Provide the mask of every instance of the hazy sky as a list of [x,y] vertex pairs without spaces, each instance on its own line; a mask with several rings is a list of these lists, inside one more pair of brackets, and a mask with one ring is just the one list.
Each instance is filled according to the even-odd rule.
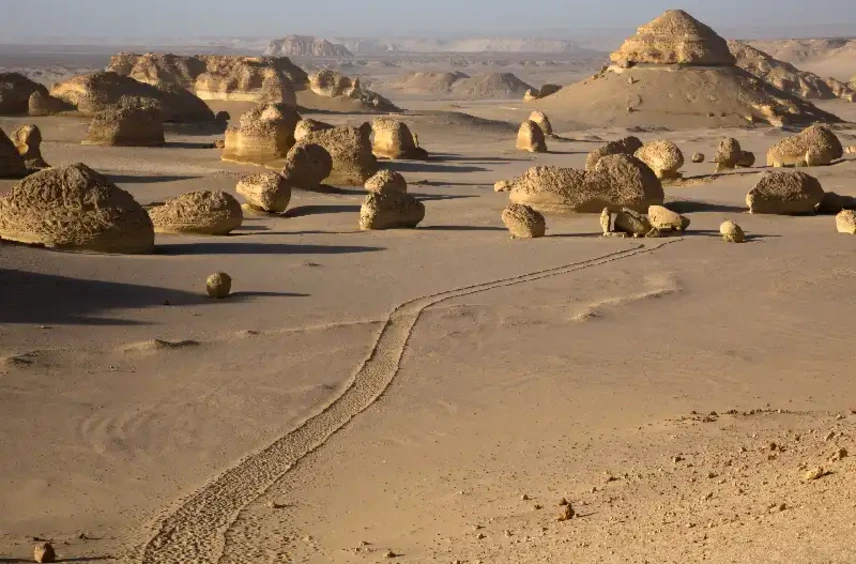
[[636,27],[668,8],[681,7],[713,27],[736,28],[856,23],[855,0],[686,0],[681,4],[655,0],[255,0],[0,0],[0,42],[40,37],[147,37],[254,36],[267,38],[291,33],[352,35],[463,32],[470,34],[519,33],[599,27],[613,28]]

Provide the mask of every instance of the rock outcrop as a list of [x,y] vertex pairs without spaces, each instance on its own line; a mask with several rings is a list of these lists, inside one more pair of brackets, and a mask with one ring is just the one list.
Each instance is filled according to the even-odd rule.
[[298,143],[288,153],[281,173],[291,187],[306,190],[317,190],[333,171],[333,159],[329,152],[321,145],[312,143]]
[[349,78],[331,69],[324,69],[309,78],[309,86],[311,91],[322,98],[340,99],[352,102],[358,107],[379,112],[398,112],[402,110],[386,98],[376,93],[363,88],[358,78],[354,79]]
[[10,193],[0,199],[0,238],[11,241],[70,250],[133,254],[151,252],[154,247],[154,230],[148,215],[130,194],[120,189],[103,176],[82,164],[47,169],[32,174],[14,186]]
[[561,90],[562,86],[551,84],[544,84],[541,89],[530,88],[525,91],[523,99],[524,103],[547,97]]
[[264,54],[268,56],[307,57],[338,58],[349,58],[354,55],[343,45],[333,43],[327,40],[310,36],[294,35],[289,35],[283,38],[271,41]]
[[516,144],[517,150],[535,153],[542,153],[547,152],[547,147],[544,133],[536,122],[528,120],[521,124],[518,134]]
[[679,171],[684,164],[684,157],[680,149],[673,142],[660,139],[645,144],[635,152],[635,157],[643,162],[651,168],[659,179],[672,179],[681,177]]
[[236,192],[243,197],[252,208],[271,213],[282,213],[286,211],[291,199],[291,187],[285,178],[280,174],[273,172],[263,172],[245,176],[237,183]]
[[511,234],[512,238],[526,239],[539,238],[544,236],[546,231],[546,221],[542,214],[528,206],[521,204],[517,204],[511,203],[502,213],[502,221]]
[[617,154],[624,154],[632,157],[643,145],[642,141],[632,135],[615,141],[609,142],[588,154],[585,167],[585,171],[594,171],[600,159],[606,156]]
[[844,150],[837,136],[828,128],[821,125],[813,125],[795,136],[785,138],[776,143],[767,153],[767,165],[774,167],[797,166],[825,166],[844,156]]
[[384,169],[380,171],[367,180],[364,186],[366,191],[374,193],[398,192],[407,193],[407,184],[406,180],[400,173]]
[[148,212],[155,230],[158,233],[220,235],[226,235],[241,226],[243,219],[241,204],[227,192],[195,191],[168,200],[162,205],[151,208]]
[[117,146],[139,146],[144,147],[161,146],[165,144],[163,121],[160,110],[156,108],[119,107],[115,109],[104,110],[96,114],[89,127],[83,144],[88,145]]
[[371,133],[372,129],[370,123],[365,123],[360,127],[340,127],[310,132],[301,139],[298,145],[317,144],[324,148],[331,156],[333,163],[332,170],[327,179],[327,184],[350,186],[363,186],[367,180],[379,170],[377,160],[372,152]]
[[512,202],[527,205],[540,212],[557,213],[601,213],[604,208],[616,211],[626,208],[643,213],[653,204],[663,204],[664,194],[661,183],[649,167],[634,157],[620,154],[603,157],[593,172],[554,167],[533,167],[513,182],[509,197]]
[[242,115],[237,126],[229,126],[225,134],[225,147],[221,156],[224,161],[258,165],[262,166],[285,157],[295,144],[294,132],[300,117],[292,107],[282,104],[263,104]]
[[836,227],[838,232],[852,235],[856,235],[856,211],[852,210],[842,210],[836,217]]
[[427,159],[427,151],[417,146],[413,135],[406,124],[397,120],[386,118],[377,118],[372,121],[372,129],[374,138],[372,151],[376,157],[391,159]]
[[27,113],[31,116],[35,117],[56,115],[65,112],[75,111],[75,107],[57,98],[51,96],[48,92],[36,91],[30,97],[28,101],[28,108]]
[[25,165],[28,169],[43,169],[49,166],[44,160],[40,150],[42,139],[41,131],[36,125],[30,124],[24,124],[17,128],[13,133],[10,138],[24,161]]
[[816,178],[802,172],[783,171],[785,172],[767,172],[755,186],[749,191],[746,200],[750,213],[787,215],[802,214],[813,214],[825,195],[820,183]]
[[377,230],[403,228],[415,228],[425,217],[425,207],[420,201],[407,193],[390,191],[382,193],[370,193],[361,207],[360,214],[360,230]]
[[28,112],[30,96],[35,93],[47,94],[47,88],[42,85],[31,80],[22,74],[16,73],[0,73],[0,114],[6,115],[13,114],[25,114]]
[[745,234],[741,227],[732,221],[729,220],[722,223],[720,227],[720,233],[726,243],[741,243],[745,242]]
[[25,162],[15,144],[5,133],[1,128],[0,130],[0,178],[16,178],[24,176],[27,172],[27,168]]

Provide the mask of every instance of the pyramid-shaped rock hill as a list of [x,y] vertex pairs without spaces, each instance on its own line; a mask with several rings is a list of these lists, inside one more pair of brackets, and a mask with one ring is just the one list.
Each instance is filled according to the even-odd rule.
[[549,96],[532,101],[529,105],[547,113],[553,122],[566,127],[666,127],[672,129],[745,126],[754,123],[766,123],[774,125],[802,125],[816,122],[839,123],[839,118],[792,94],[784,92],[737,67],[726,41],[711,29],[684,12],[672,10],[643,26],[611,56],[612,64],[593,77],[566,87]]

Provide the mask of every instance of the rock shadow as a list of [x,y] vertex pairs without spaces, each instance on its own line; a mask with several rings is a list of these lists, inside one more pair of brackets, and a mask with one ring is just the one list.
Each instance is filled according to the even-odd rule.
[[698,212],[733,213],[748,213],[748,208],[744,207],[721,203],[692,200],[677,200],[664,203],[666,208],[680,214],[684,214]]
[[180,243],[168,244],[157,244],[156,254],[171,256],[220,255],[308,255],[347,254],[373,252],[385,250],[381,247],[359,246],[296,244],[262,243],[225,241],[211,242]]

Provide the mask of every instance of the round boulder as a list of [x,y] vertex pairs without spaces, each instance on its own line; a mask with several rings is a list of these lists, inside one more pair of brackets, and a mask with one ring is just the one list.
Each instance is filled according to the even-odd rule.
[[702,163],[704,162],[706,157],[703,153],[697,152],[693,154],[692,158],[692,162],[697,164]]
[[296,125],[294,134],[296,142],[304,138],[308,134],[315,131],[320,131],[333,128],[334,126],[329,124],[311,119],[301,119]]
[[690,219],[671,210],[663,206],[657,205],[653,205],[648,207],[648,216],[651,226],[661,231],[671,231],[684,232],[690,226]]
[[330,153],[321,145],[312,143],[297,143],[288,153],[281,174],[289,183],[292,187],[307,190],[317,190],[325,179],[331,174],[333,167],[333,159]]
[[206,280],[206,290],[209,296],[216,299],[223,299],[229,296],[231,292],[232,278],[226,273],[220,271],[209,276]]
[[751,213],[762,214],[775,214],[786,215],[815,213],[817,207],[822,201],[825,195],[820,183],[816,178],[802,172],[767,172],[755,186],[747,194],[746,202]]
[[635,157],[643,162],[651,168],[659,179],[672,179],[680,177],[679,170],[684,164],[684,157],[680,149],[673,142],[666,140],[657,140],[645,144],[635,153]]
[[400,121],[387,118],[378,118],[372,121],[372,128],[374,139],[372,151],[376,156],[389,159],[423,159],[427,157],[427,152],[417,146],[415,139],[407,125]]
[[722,223],[720,227],[720,233],[726,243],[741,243],[745,242],[745,235],[741,227],[732,221],[729,220]]
[[360,230],[376,230],[402,228],[414,228],[424,219],[425,213],[424,204],[409,194],[400,192],[386,192],[382,193],[370,193],[362,205],[360,212]]
[[544,133],[536,122],[527,120],[523,122],[519,130],[516,144],[516,148],[521,151],[525,151],[535,153],[542,153],[547,152],[547,147]]
[[852,235],[856,235],[856,211],[852,210],[842,210],[836,217],[836,225],[838,233],[844,233]]
[[629,136],[615,141],[609,142],[588,154],[585,167],[585,171],[594,171],[598,163],[603,157],[618,154],[633,156],[643,145],[642,141],[636,137]]
[[241,226],[243,219],[243,212],[239,202],[230,194],[220,191],[197,191],[185,194],[169,200],[162,205],[151,208],[148,212],[156,233],[226,235]]
[[513,238],[527,239],[543,237],[546,230],[546,222],[544,216],[530,207],[522,204],[511,204],[502,212],[502,220],[504,224],[510,232]]
[[405,178],[400,173],[384,169],[380,171],[367,180],[365,184],[365,189],[369,192],[377,193],[394,192],[407,193],[407,183]]
[[236,192],[245,198],[248,204],[253,208],[271,213],[282,213],[286,211],[291,198],[291,187],[283,176],[274,172],[263,172],[245,176],[239,181],[236,187]]
[[824,166],[843,157],[844,151],[839,139],[830,129],[821,125],[813,125],[795,136],[785,138],[776,143],[767,153],[767,165],[774,167],[797,166]]

